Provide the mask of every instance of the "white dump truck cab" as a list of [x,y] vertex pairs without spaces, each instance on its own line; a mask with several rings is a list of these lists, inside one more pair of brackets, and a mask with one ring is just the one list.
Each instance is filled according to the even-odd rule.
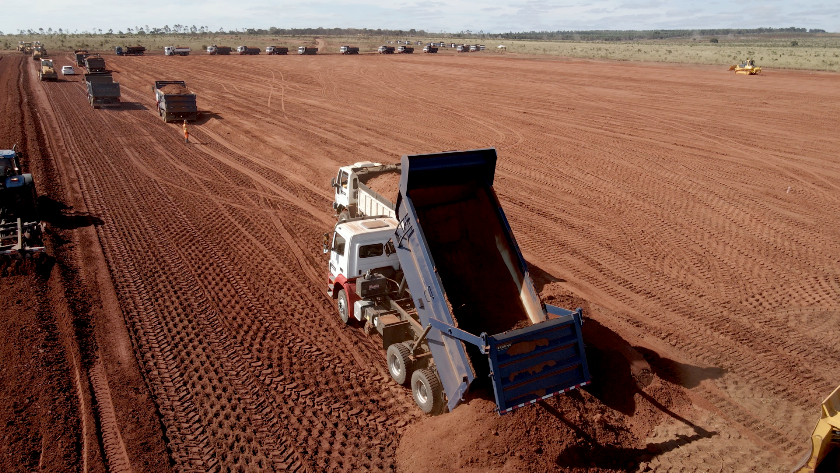
[[332,182],[332,186],[335,190],[333,208],[339,214],[345,209],[353,208],[357,205],[358,197],[358,178],[356,175],[356,171],[369,167],[382,166],[382,164],[367,161],[354,163],[353,165],[340,167],[337,175]]
[[337,300],[340,316],[345,323],[354,318],[361,321],[361,306],[365,304],[364,298],[365,292],[373,290],[386,290],[386,287],[372,287],[376,284],[390,284],[401,267],[391,241],[398,223],[394,218],[366,218],[353,219],[336,224],[332,232],[324,234],[323,252],[329,255],[328,269],[328,294]]

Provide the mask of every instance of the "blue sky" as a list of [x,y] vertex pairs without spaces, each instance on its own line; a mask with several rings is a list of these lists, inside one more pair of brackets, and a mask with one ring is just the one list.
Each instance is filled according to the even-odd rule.
[[491,32],[547,30],[634,29],[672,29],[790,27],[818,28],[840,33],[840,1],[740,0],[723,1],[655,0],[595,0],[591,1],[513,0],[508,2],[452,1],[410,1],[395,3],[378,0],[291,1],[241,0],[234,1],[208,0],[163,1],[159,0],[107,2],[87,0],[39,0],[35,11],[27,1],[3,0],[0,32],[15,33],[20,29],[59,28],[74,30],[109,29],[116,31],[137,26],[191,25],[208,26],[211,30],[280,27],[354,27],[358,28],[421,29],[431,32],[456,32],[465,30]]

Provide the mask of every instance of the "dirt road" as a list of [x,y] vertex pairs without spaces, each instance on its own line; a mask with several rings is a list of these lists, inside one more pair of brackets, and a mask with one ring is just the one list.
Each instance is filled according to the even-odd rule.
[[[339,323],[324,289],[324,267],[319,241],[332,222],[328,181],[338,166],[362,160],[396,162],[401,154],[496,146],[500,156],[495,187],[544,297],[585,302],[590,317],[635,345],[654,361],[664,390],[635,396],[637,406],[669,406],[662,398],[674,389],[691,401],[678,412],[641,416],[642,409],[612,409],[605,393],[538,406],[503,425],[529,425],[563,407],[582,412],[537,433],[546,444],[576,446],[574,438],[592,426],[592,412],[613,412],[627,433],[613,437],[586,434],[590,441],[615,443],[640,454],[620,468],[665,470],[671,465],[746,471],[783,471],[802,452],[820,399],[838,384],[840,297],[840,163],[837,157],[840,75],[771,71],[759,77],[738,76],[708,67],[452,56],[289,56],[106,57],[126,102],[121,110],[94,110],[87,104],[79,77],[43,84],[40,106],[53,112],[45,124],[51,151],[75,176],[86,210],[101,223],[91,227],[102,250],[133,348],[166,434],[168,453],[176,470],[201,471],[212,469],[342,471],[427,468],[434,460],[396,449],[421,432],[454,435],[444,419],[422,420],[407,391],[389,381],[377,341]],[[150,90],[154,80],[185,80],[203,111],[185,146],[178,126],[161,122]],[[542,448],[527,452],[526,460],[544,470],[576,468],[584,456]],[[515,469],[518,452],[506,450],[488,464],[477,451],[462,466]],[[493,418],[477,401],[462,410],[463,422]],[[455,434],[434,456],[476,446]],[[123,442],[105,452],[124,450],[130,459],[144,451],[138,442]]]

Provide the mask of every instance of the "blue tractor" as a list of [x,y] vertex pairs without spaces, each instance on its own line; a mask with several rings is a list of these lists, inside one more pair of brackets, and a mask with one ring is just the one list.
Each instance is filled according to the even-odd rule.
[[28,173],[22,173],[19,160],[19,154],[15,146],[10,150],[0,150],[0,255],[15,258],[25,258],[37,253],[44,251],[42,235],[43,231],[42,225],[37,216],[36,207],[36,195],[32,175]]

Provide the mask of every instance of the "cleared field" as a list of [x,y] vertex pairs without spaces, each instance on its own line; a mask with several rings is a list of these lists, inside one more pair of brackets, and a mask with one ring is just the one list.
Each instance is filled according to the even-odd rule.
[[[451,468],[561,470],[581,468],[666,471],[673,465],[704,471],[785,471],[803,452],[821,399],[838,384],[840,300],[840,139],[835,130],[840,114],[840,75],[776,70],[757,77],[738,76],[716,67],[475,56],[107,57],[126,102],[121,110],[92,110],[78,78],[43,84],[43,104],[56,118],[46,123],[53,155],[74,171],[86,208],[102,222],[95,227],[137,358],[160,415],[175,469],[407,470]],[[659,379],[645,392],[610,386],[610,353],[593,352],[596,380],[591,390],[496,418],[481,395],[441,418],[422,419],[407,392],[389,380],[377,341],[341,324],[324,289],[325,269],[319,236],[333,224],[329,181],[338,166],[362,160],[396,162],[401,154],[490,146],[499,149],[496,189],[545,300],[584,306],[591,321],[636,345],[653,363]],[[165,125],[155,113],[151,84],[163,80],[185,80],[204,112],[185,146],[178,125]],[[144,452],[141,443],[125,444],[128,459]]]

